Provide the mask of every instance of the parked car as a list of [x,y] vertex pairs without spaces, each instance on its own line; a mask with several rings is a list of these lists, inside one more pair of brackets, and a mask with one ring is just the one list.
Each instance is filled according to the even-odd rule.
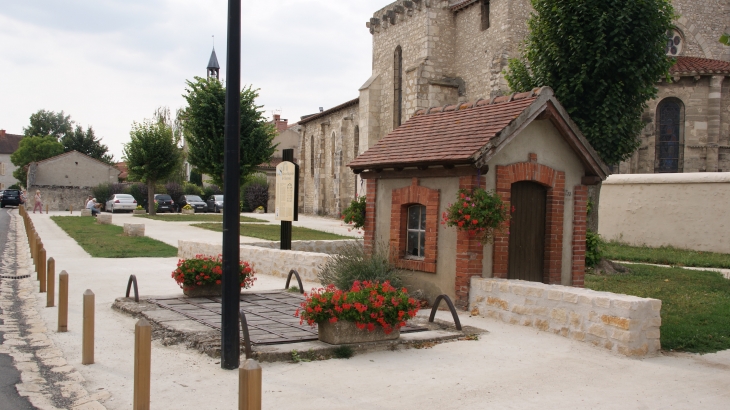
[[208,212],[220,213],[223,209],[224,197],[223,195],[213,195],[206,201],[207,207]]
[[207,212],[207,204],[199,196],[195,195],[182,195],[179,199],[176,205],[177,209],[177,212],[181,212],[182,208],[189,204],[193,208],[195,212]]
[[12,190],[8,189],[8,190],[1,191],[0,196],[0,207],[4,207],[10,205],[18,206],[21,204],[20,199],[21,194],[20,190]]
[[[170,195],[164,194],[154,194],[154,203],[157,203],[157,212],[174,212],[175,208],[175,204]],[[146,208],[148,212],[150,210]]]
[[115,194],[107,200],[105,206],[105,211],[113,213],[120,211],[128,211],[130,212],[137,208],[137,202],[132,195],[126,194]]

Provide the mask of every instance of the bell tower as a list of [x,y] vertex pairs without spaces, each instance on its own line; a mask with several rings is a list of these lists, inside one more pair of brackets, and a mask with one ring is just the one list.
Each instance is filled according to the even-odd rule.
[[219,80],[219,72],[220,68],[214,48],[213,49],[208,63],[207,70],[207,77],[210,78],[212,77]]

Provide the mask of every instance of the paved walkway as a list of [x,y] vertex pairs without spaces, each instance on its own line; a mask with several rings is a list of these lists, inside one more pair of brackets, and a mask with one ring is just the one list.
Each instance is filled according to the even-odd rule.
[[[491,331],[476,341],[463,341],[441,344],[428,349],[380,352],[359,355],[349,360],[334,360],[303,363],[263,363],[263,404],[266,409],[551,409],[730,409],[730,351],[704,355],[666,353],[654,358],[631,359],[585,344],[535,330],[462,314],[462,323]],[[141,294],[168,294],[180,291],[170,276],[177,258],[100,259],[91,257],[44,215],[31,215],[48,251],[57,260],[57,271],[67,270],[70,276],[69,332],[60,334],[51,331],[47,335],[63,353],[67,360],[85,379],[84,385],[88,391],[106,391],[111,394],[102,404],[109,409],[130,409],[132,400],[133,332],[135,320],[109,308],[114,299],[122,295],[129,273],[139,277]],[[237,401],[237,372],[221,370],[219,361],[180,346],[164,346],[154,341],[152,357],[152,407],[163,409],[232,409]],[[81,295],[86,288],[96,293],[96,365],[80,366]],[[48,329],[55,329],[57,308],[45,308],[45,295],[37,295],[37,306]],[[282,288],[283,279],[260,275],[254,289]],[[171,235],[184,236],[191,232],[170,223]],[[440,312],[438,317],[449,321],[448,313]]]

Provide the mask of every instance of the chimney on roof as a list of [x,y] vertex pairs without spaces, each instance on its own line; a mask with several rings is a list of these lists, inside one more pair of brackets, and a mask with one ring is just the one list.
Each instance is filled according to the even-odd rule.
[[0,137],[4,137],[6,134],[6,130],[2,129],[0,129]]
[[323,112],[323,107],[319,107],[319,111],[320,113]]
[[281,118],[280,114],[273,114],[273,122],[276,128],[278,133],[280,133],[284,131],[288,128],[288,120],[286,119],[281,119]]

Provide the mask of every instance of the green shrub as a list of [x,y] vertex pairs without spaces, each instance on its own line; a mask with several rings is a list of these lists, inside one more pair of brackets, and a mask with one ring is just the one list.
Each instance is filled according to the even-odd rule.
[[255,209],[262,208],[265,212],[268,205],[268,201],[269,197],[268,192],[268,186],[255,184],[247,187],[245,193],[246,203],[250,208]]
[[179,199],[183,194],[183,188],[180,184],[173,182],[168,182],[165,186],[165,193],[166,193],[171,196],[172,200],[174,201],[178,201]]
[[191,183],[198,186],[198,187],[202,187],[203,184],[202,179],[202,174],[195,169],[192,169],[190,175],[190,183]]
[[[254,173],[256,174],[249,175],[244,183],[242,184],[240,192],[241,192],[241,212],[252,212],[257,206],[261,206],[263,204],[259,204],[254,206],[248,203],[247,194],[250,187],[255,186],[262,186],[266,187],[267,195],[266,200],[268,203],[268,181],[266,175],[262,173]],[[266,209],[266,204],[263,205]],[[261,191],[260,189],[257,191]]]
[[223,194],[223,191],[218,186],[214,185],[208,185],[203,188],[203,198],[208,198],[212,195],[218,195]]
[[14,184],[10,186],[6,189],[14,190],[13,189],[17,190],[21,190],[21,188],[18,184]]
[[[388,280],[396,289],[402,286],[402,272],[396,268],[385,252],[381,250],[374,251],[372,255],[366,255],[361,243],[353,241],[340,248],[339,252],[331,257],[318,274],[319,281],[324,285],[334,284],[338,288],[342,290],[349,290],[355,281],[378,281],[382,283]],[[384,247],[375,247],[379,249]]]
[[365,222],[366,206],[366,197],[361,195],[357,199],[353,200],[349,206],[342,212],[342,218],[345,223],[349,224],[353,224],[355,229],[359,229],[363,227]]
[[209,197],[204,197],[203,191],[202,188],[197,185],[190,183],[185,182],[183,186],[183,191],[185,195],[197,195],[203,197],[203,199],[207,199]]
[[133,196],[139,205],[144,205],[147,201],[147,185],[143,183],[135,183],[130,185],[128,189],[129,190],[129,194]]
[[599,234],[591,231],[587,229],[586,237],[585,263],[587,267],[592,267],[596,265],[603,257],[604,247],[604,241]]

